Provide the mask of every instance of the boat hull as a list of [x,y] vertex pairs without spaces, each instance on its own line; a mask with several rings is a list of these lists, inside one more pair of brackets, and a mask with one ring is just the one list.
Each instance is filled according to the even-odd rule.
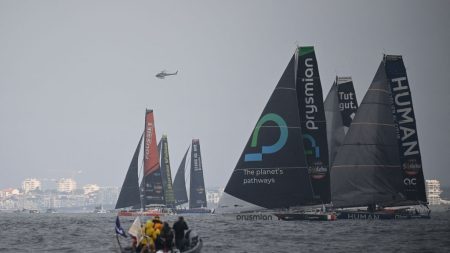
[[177,209],[176,212],[178,214],[207,214],[211,213],[211,211],[210,209],[202,208],[196,208],[194,209]]
[[397,212],[388,212],[380,211],[376,212],[360,211],[337,211],[337,219],[342,219],[365,220],[381,220],[404,219],[430,219],[430,214],[428,213],[424,214],[424,213],[415,214],[417,213]]
[[275,213],[274,215],[278,217],[278,219],[284,220],[287,221],[298,220],[319,221],[332,221],[336,220],[336,215],[333,213]]
[[[201,238],[199,238],[198,241],[195,246],[191,247],[182,251],[175,250],[171,251],[168,252],[189,253],[201,253],[202,248],[203,246],[203,242]],[[127,246],[123,247],[120,242],[118,237],[116,237],[115,243],[117,252],[124,253],[135,253],[130,246]]]
[[164,214],[159,211],[155,210],[139,211],[127,211],[123,210],[118,212],[118,216],[132,217],[141,216],[161,216]]

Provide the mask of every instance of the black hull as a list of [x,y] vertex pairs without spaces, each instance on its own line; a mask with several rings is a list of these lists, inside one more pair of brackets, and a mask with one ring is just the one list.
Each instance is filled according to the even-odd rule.
[[[185,250],[184,250],[180,252],[183,253],[201,253],[202,248],[203,246],[203,242],[201,238],[200,238],[197,244],[192,248]],[[131,247],[122,247],[117,241],[115,242],[117,249],[117,251],[121,253],[134,253],[137,251],[133,251]],[[179,252],[181,251],[173,251],[175,252]]]
[[362,211],[336,211],[338,220],[344,219],[363,220],[381,220],[404,219],[430,219],[430,213],[423,214],[425,213],[419,213],[397,212],[388,212],[380,211],[376,212]]
[[298,220],[319,221],[329,221],[336,220],[336,215],[333,213],[275,213],[274,215],[278,217],[278,219],[280,219],[286,221]]

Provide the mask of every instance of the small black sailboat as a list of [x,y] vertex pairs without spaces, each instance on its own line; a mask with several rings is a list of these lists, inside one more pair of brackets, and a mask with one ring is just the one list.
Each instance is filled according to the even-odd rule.
[[[157,149],[156,138],[153,110],[146,110],[144,132],[140,139],[135,151],[117,201],[115,209],[121,209],[118,214],[121,216],[150,216],[159,215],[160,211],[156,208],[165,204],[165,199],[163,187],[163,180],[161,174],[158,147]],[[144,139],[143,162],[143,177],[139,185],[139,155],[141,148],[141,144]]]
[[178,169],[173,183],[175,199],[175,205],[180,206],[186,203],[189,203],[189,209],[179,208],[175,209],[177,213],[211,213],[211,210],[207,208],[206,193],[203,172],[203,166],[200,148],[200,144],[199,139],[193,139],[191,146],[190,170],[189,199],[187,197],[185,178],[186,160],[189,149],[186,152]]
[[409,86],[403,61],[401,56],[387,56],[383,59],[373,80],[359,108],[343,143],[338,149],[331,171],[332,200],[334,208],[362,207],[367,205],[367,210],[337,210],[339,219],[393,219],[416,218],[429,218],[429,211],[421,212],[416,209],[403,208],[397,209],[386,209],[390,207],[417,205],[426,203],[424,180],[416,127]]

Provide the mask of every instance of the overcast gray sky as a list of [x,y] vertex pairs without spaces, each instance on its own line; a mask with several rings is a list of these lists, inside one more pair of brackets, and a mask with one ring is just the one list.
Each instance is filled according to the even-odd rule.
[[[372,80],[384,53],[403,55],[412,91],[425,177],[429,179],[437,178],[450,187],[449,161],[450,157],[449,111],[450,86],[450,1],[169,1],[0,1],[0,189],[19,186],[22,180],[29,177],[46,178],[75,177],[79,184],[96,183],[102,186],[120,186],[143,128],[145,108],[154,108],[157,137],[168,133],[172,176],[192,138],[200,138],[206,186],[225,186],[260,114],[297,45],[315,45],[321,79],[325,97],[336,75],[352,75],[359,103]],[[164,69],[171,71],[179,70],[178,75],[162,80],[155,78],[155,74]]]

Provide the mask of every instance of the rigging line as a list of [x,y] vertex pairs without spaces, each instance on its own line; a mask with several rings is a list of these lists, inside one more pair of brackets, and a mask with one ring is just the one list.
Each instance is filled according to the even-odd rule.
[[379,123],[363,122],[353,122],[350,124],[355,125],[368,125],[383,126],[395,127],[397,125],[393,124],[387,124]]
[[385,94],[390,94],[390,92],[386,90],[382,89],[368,89],[368,91],[377,91],[387,93]]
[[279,89],[290,90],[296,91],[296,88],[284,87],[276,87],[275,90]]
[[[189,194],[187,191],[188,202],[189,204],[190,196],[190,167],[191,169],[190,163],[191,159],[191,155],[188,154],[185,165],[185,175],[188,175],[185,178],[185,185],[189,190]],[[192,154],[192,145],[190,145],[191,151]],[[186,169],[187,165],[189,165],[187,171]],[[189,183],[189,188],[188,185],[188,181]],[[187,172],[189,173],[186,173]]]
[[238,168],[233,171],[238,171],[243,170],[241,171],[248,170],[253,170],[257,169],[266,170],[281,169],[279,170],[288,169],[305,169],[308,167],[304,166],[302,167],[274,167],[258,168]]
[[265,125],[261,125],[260,128],[289,128],[293,129],[302,128],[299,126],[273,126]]
[[348,167],[352,166],[357,167],[385,167],[394,168],[398,168],[402,167],[399,165],[361,165],[352,164],[348,165],[338,165],[332,166],[332,170],[333,168]]

